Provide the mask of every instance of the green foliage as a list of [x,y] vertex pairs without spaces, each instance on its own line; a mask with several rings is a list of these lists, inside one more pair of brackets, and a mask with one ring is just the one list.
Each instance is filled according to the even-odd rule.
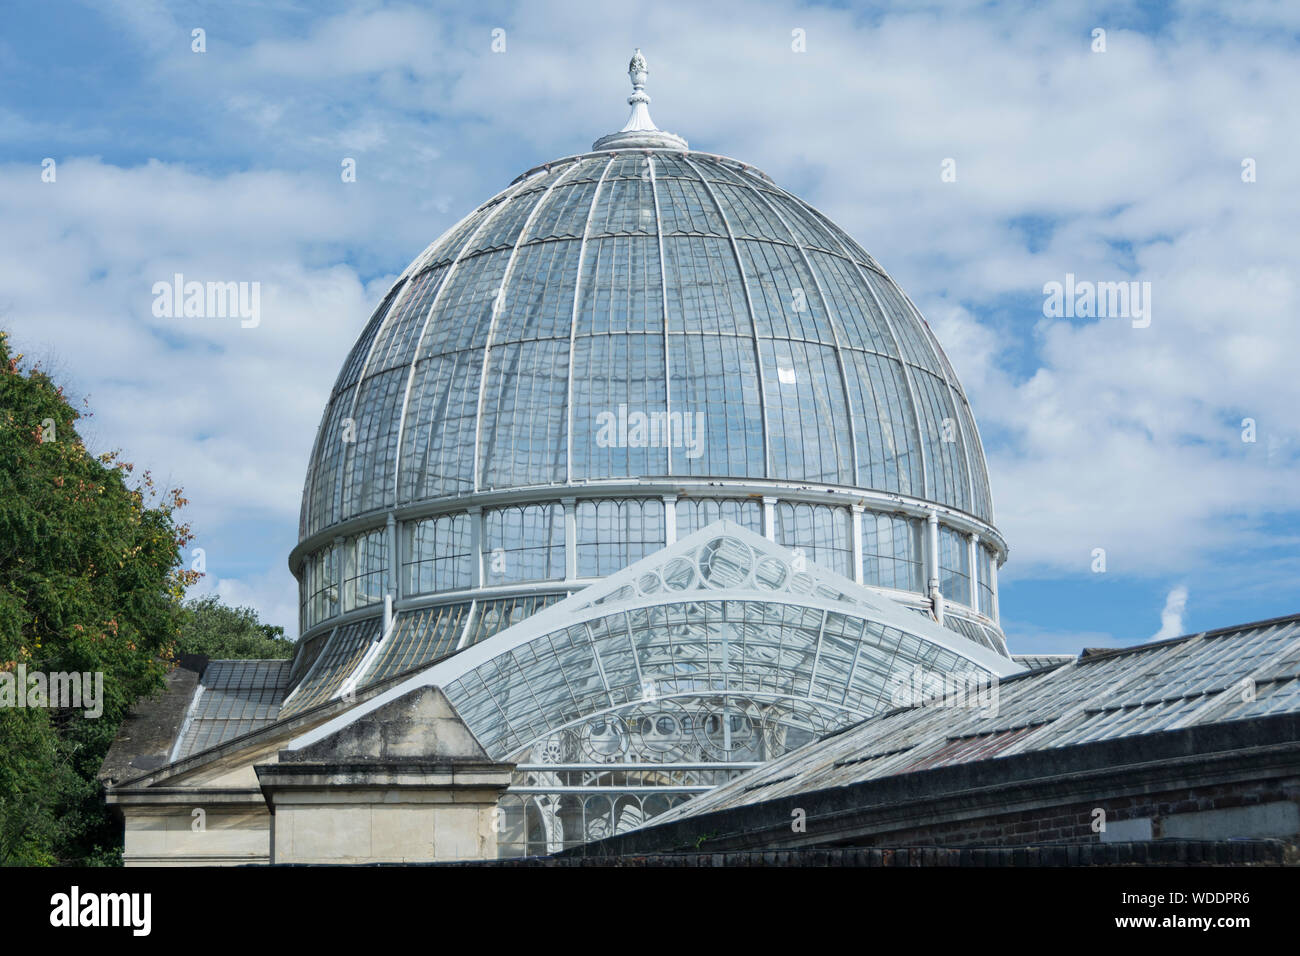
[[185,602],[180,634],[176,646],[177,653],[202,654],[214,659],[284,659],[292,656],[294,643],[285,637],[283,627],[260,624],[255,609],[247,607],[233,608],[222,604],[214,595]]
[[44,711],[11,709],[0,713],[0,864],[48,865],[56,862],[52,849],[58,834],[58,819],[50,811],[51,797],[73,781],[62,770],[58,743]]
[[161,687],[182,622],[181,596],[198,575],[180,568],[180,551],[190,539],[188,527],[177,523],[173,513],[185,503],[178,490],[159,495],[146,471],[138,488],[127,484],[132,467],[112,454],[90,456],[74,426],[81,416],[41,370],[22,368],[0,332],[0,671],[56,672],[103,673],[103,716],[88,719],[82,710],[0,708],[0,864],[112,863],[114,832],[95,775],[127,709],[135,700]]

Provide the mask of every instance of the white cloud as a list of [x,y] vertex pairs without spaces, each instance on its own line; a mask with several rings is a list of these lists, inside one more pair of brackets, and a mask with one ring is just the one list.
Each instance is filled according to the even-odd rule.
[[[0,214],[20,227],[0,233],[0,321],[14,332],[14,346],[54,362],[74,395],[88,396],[94,415],[79,427],[98,450],[119,446],[140,471],[151,468],[159,483],[181,485],[192,504],[181,514],[199,535],[196,545],[210,549],[210,566],[229,569],[241,539],[251,552],[239,558],[245,589],[254,581],[278,581],[279,600],[265,582],[253,590],[265,620],[296,634],[296,591],[284,563],[296,529],[303,474],[328,390],[355,334],[394,276],[380,276],[366,283],[350,265],[314,262],[313,246],[324,240],[350,241],[349,229],[382,231],[370,212],[334,197],[332,184],[318,186],[277,172],[209,176],[157,162],[126,169],[87,159],[61,162],[56,183],[43,185],[28,166],[0,167]],[[261,283],[261,322],[256,328],[241,328],[238,318],[155,318],[152,285],[179,272],[189,279]],[[257,525],[285,530],[275,551],[258,554]],[[242,584],[221,571],[222,596]]]
[[1182,636],[1185,632],[1183,628],[1183,617],[1186,609],[1188,597],[1188,589],[1184,586],[1178,586],[1171,589],[1167,594],[1164,607],[1161,613],[1161,627],[1150,639],[1155,640],[1162,640]]
[[[207,578],[191,590],[190,597],[201,597],[213,593],[226,605],[234,607],[253,607],[258,611],[259,619],[264,623],[284,625],[285,621],[297,621],[296,591],[292,577],[286,569],[278,573],[252,574],[238,578]],[[296,625],[286,628],[286,634],[293,638],[296,633]]]

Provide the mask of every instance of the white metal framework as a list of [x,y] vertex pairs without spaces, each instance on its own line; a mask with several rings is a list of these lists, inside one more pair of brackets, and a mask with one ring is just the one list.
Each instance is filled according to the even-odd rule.
[[519,764],[506,845],[516,853],[552,848],[628,827],[812,737],[882,709],[888,681],[907,668],[980,676],[1014,671],[998,622],[996,571],[1008,552],[995,521],[983,451],[964,391],[919,311],[869,254],[827,218],[745,163],[696,150],[649,119],[646,59],[637,52],[629,65],[632,113],[625,127],[578,154],[531,169],[432,243],[402,274],[362,330],[330,393],[305,480],[299,542],[288,561],[301,586],[301,636],[278,715],[286,718],[373,684],[440,685],[490,753]]
[[[352,711],[293,742],[291,749],[304,745],[419,685],[441,687],[489,755],[518,762],[514,803],[507,801],[505,848],[518,852],[545,850],[593,838],[599,827],[627,828],[689,796],[839,727],[891,707],[891,689],[920,670],[939,677],[986,679],[1020,671],[1020,665],[881,594],[813,563],[734,523],[719,521],[488,638],[406,678]],[[369,660],[374,662],[398,633],[393,628]]]

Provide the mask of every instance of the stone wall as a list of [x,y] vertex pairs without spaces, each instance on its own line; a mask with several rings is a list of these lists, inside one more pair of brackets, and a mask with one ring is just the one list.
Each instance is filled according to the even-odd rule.
[[126,865],[231,865],[257,863],[314,863],[347,864],[427,862],[497,857],[497,806],[501,793],[509,786],[513,764],[490,760],[439,688],[421,686],[328,734],[322,728],[302,727],[305,742],[295,750],[289,734],[230,746],[214,760],[185,770],[177,777],[109,789],[107,800],[124,818]]
[[510,781],[513,765],[490,760],[439,688],[421,687],[389,702],[335,732],[295,750],[281,750],[275,763],[259,764],[254,768],[272,815],[271,863],[399,863],[495,858],[497,854],[497,804]]
[[118,797],[116,803],[124,818],[124,866],[233,865],[270,862],[270,840],[271,816],[260,792],[181,790]]

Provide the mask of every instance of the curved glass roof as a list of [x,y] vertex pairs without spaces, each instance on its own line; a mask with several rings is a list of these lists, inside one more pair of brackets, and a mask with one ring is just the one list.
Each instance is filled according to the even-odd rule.
[[301,531],[304,538],[358,515],[470,492],[637,477],[681,476],[808,481],[903,494],[955,508],[993,522],[983,451],[963,392],[934,337],[910,301],[862,248],[816,210],[730,159],[680,150],[617,150],[561,161],[517,182],[454,226],[406,270],[362,331],[333,388],[312,456],[304,494]]
[[[486,639],[419,670],[386,692],[386,697],[398,696],[411,686],[427,683],[441,687],[489,754],[518,757],[554,731],[648,700],[686,702],[723,695],[779,706],[782,721],[815,710],[839,726],[888,707],[891,682],[919,667],[935,675],[1003,675],[1020,670],[1009,658],[914,614],[891,599],[813,564],[796,564],[789,552],[737,525],[721,520]],[[282,716],[341,693],[347,672],[322,694],[309,688],[284,702]],[[350,664],[357,687],[374,682],[375,664]],[[362,660],[349,640],[340,652]],[[388,650],[381,645],[374,660],[381,660]]]

